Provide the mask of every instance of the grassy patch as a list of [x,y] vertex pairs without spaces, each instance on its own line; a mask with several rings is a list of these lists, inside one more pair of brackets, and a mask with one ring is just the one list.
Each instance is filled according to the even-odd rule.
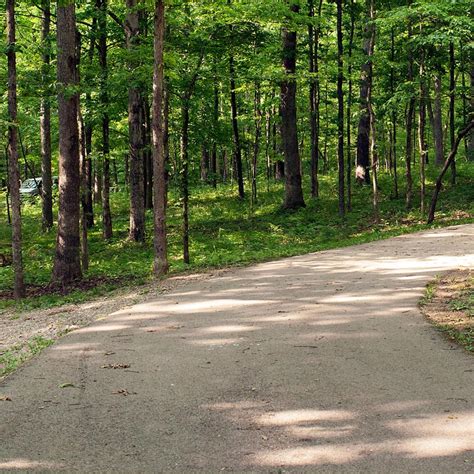
[[474,319],[473,314],[474,277],[471,271],[467,270],[458,270],[449,272],[428,285],[425,295],[420,302],[422,310],[426,317],[451,340],[459,344],[469,351],[474,353]]
[[[406,211],[402,188],[399,199],[392,198],[392,177],[386,173],[380,172],[380,218],[376,223],[373,218],[370,187],[354,186],[353,209],[343,221],[338,217],[337,178],[336,173],[320,176],[320,197],[316,200],[307,199],[307,207],[296,212],[281,210],[284,190],[284,183],[259,180],[258,202],[251,206],[249,200],[239,201],[235,185],[226,184],[214,189],[196,182],[191,188],[190,217],[190,243],[191,265],[185,265],[182,260],[181,237],[181,212],[180,201],[172,185],[169,198],[168,225],[170,270],[171,274],[257,262],[372,241],[428,228],[415,200],[413,210]],[[16,304],[10,297],[0,297],[0,313],[7,308],[21,310],[54,306],[66,303],[79,303],[128,285],[139,285],[151,277],[153,255],[152,238],[152,214],[149,210],[146,217],[147,239],[143,245],[127,241],[129,196],[123,189],[111,195],[114,237],[106,243],[101,236],[100,208],[96,209],[96,225],[90,232],[90,269],[85,278],[98,283],[87,288],[74,288],[63,294],[54,293],[29,297]],[[22,210],[23,221],[25,281],[29,286],[45,287],[50,280],[55,246],[56,228],[47,233],[41,233],[41,203],[37,200],[25,203]],[[474,222],[474,167],[460,162],[458,168],[458,183],[454,186],[447,185],[441,194],[435,227]],[[5,198],[0,195],[0,252],[9,252],[10,230],[6,222]],[[0,268],[0,296],[11,290],[13,279],[12,266]],[[432,184],[438,170],[431,166],[428,171],[428,190]],[[308,175],[305,175],[305,190],[309,189]]]
[[53,344],[53,340],[45,338],[41,336],[36,336],[24,344],[12,347],[0,354],[0,377],[5,376],[14,371],[24,362],[40,352],[45,348]]

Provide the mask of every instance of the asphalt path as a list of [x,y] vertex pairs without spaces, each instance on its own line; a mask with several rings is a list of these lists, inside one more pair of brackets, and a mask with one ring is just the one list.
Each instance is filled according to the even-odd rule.
[[474,357],[448,341],[422,317],[417,305],[428,281],[447,270],[474,267],[474,224],[413,234],[377,242],[290,258],[230,271],[211,279],[189,282],[152,301],[125,308],[63,338],[0,384],[0,393],[12,400],[0,402],[0,470],[8,472],[276,472],[450,473],[474,471]]

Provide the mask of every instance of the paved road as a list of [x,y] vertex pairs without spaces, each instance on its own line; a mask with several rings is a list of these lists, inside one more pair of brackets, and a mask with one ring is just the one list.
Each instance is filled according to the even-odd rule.
[[156,300],[124,309],[88,327],[68,335],[0,385],[0,393],[11,396],[12,402],[0,402],[0,470],[91,472],[384,472],[474,472],[474,358],[443,339],[421,316],[416,306],[427,282],[437,274],[456,267],[474,267],[474,224],[416,234],[379,242],[281,260],[228,272],[216,278],[185,284]]

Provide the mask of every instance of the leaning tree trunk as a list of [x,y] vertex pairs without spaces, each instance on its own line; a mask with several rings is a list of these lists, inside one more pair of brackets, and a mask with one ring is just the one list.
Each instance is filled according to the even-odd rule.
[[58,56],[57,62],[58,82],[61,86],[58,97],[59,137],[59,199],[58,228],[55,257],[52,276],[53,280],[66,284],[81,277],[79,224],[80,208],[79,141],[78,120],[78,79],[76,37],[75,4],[70,0],[58,2],[57,9],[57,34]]
[[155,276],[159,277],[167,273],[169,267],[167,255],[166,216],[166,189],[165,162],[164,135],[165,131],[163,110],[164,104],[164,64],[163,59],[165,24],[165,11],[164,0],[156,0],[154,15],[154,64],[153,87],[152,124],[153,175],[153,207],[154,229],[154,262],[153,269]]
[[444,176],[448,169],[451,165],[452,161],[455,160],[456,155],[459,145],[463,138],[467,136],[474,128],[474,119],[459,133],[457,139],[456,139],[449,155],[445,162],[445,163],[441,172],[437,179],[430,206],[428,218],[427,223],[430,224],[434,221],[435,214],[438,196],[440,191],[442,187],[442,181]]
[[[364,33],[365,37],[363,45],[363,50],[366,60],[361,68],[360,95],[360,116],[358,128],[357,145],[357,157],[356,178],[359,183],[363,183],[370,184],[370,146],[369,142],[370,132],[369,92],[372,80],[372,59],[374,47],[374,30],[375,26],[372,21],[367,21]],[[366,6],[368,14],[367,20],[372,20],[371,13],[373,10],[373,0],[366,0]]]
[[42,0],[41,7],[43,12],[41,38],[43,51],[42,52],[42,95],[40,109],[40,132],[41,154],[42,186],[42,222],[43,230],[49,230],[53,225],[52,181],[51,158],[51,110],[49,94],[49,78],[51,47],[50,33],[51,17],[50,0]]
[[19,299],[25,296],[23,273],[22,248],[21,213],[21,207],[19,190],[20,182],[20,174],[18,160],[18,141],[17,118],[17,89],[16,56],[15,46],[16,42],[15,5],[15,0],[7,0],[6,7],[7,52],[8,70],[8,135],[7,152],[9,167],[9,185],[11,201],[12,237],[12,255],[14,274],[14,295],[15,299]]
[[[287,209],[296,209],[305,206],[302,189],[301,168],[298,145],[297,126],[296,93],[297,87],[295,78],[296,66],[297,40],[297,35],[296,31],[289,31],[284,27],[282,31],[283,51],[283,65],[286,77],[281,83],[281,116],[282,122],[281,127],[282,141],[285,160],[285,197],[283,207]],[[290,8],[292,13],[298,13],[300,8],[293,1]]]
[[[142,144],[143,143],[141,134],[142,128],[140,121],[141,117],[141,88],[132,80],[128,92],[128,115],[129,137],[129,157],[130,209],[129,238],[136,242],[144,242],[145,238],[145,217],[144,194],[144,178]],[[138,8],[140,4],[140,0],[127,0],[127,7],[128,11],[127,16],[126,37],[129,54],[129,59],[128,66],[129,72],[132,76],[141,62],[137,60],[138,54],[137,47],[139,43],[140,33],[140,20]]]
[[98,43],[99,51],[100,79],[100,91],[99,95],[102,111],[102,145],[103,177],[102,200],[103,235],[104,239],[110,239],[112,236],[112,222],[110,204],[110,129],[109,122],[110,122],[108,109],[109,105],[108,84],[107,45],[107,0],[96,0],[96,7],[98,11],[98,27],[99,39]]

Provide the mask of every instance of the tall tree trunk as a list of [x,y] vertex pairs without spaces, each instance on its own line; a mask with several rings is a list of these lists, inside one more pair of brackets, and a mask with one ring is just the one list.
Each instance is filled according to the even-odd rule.
[[181,110],[182,117],[181,140],[180,148],[181,152],[181,166],[182,170],[181,183],[182,214],[183,219],[182,224],[183,257],[184,264],[190,264],[189,245],[189,163],[188,151],[189,145],[189,99],[184,98]]
[[163,0],[156,0],[154,15],[154,64],[153,87],[152,126],[153,174],[153,186],[154,248],[154,276],[161,276],[167,273],[169,267],[167,253],[166,218],[166,193],[167,189],[166,185],[165,164],[164,133],[163,95],[164,89],[164,64],[163,59],[165,24],[165,8]]
[[344,165],[345,160],[344,151],[344,108],[343,85],[343,43],[342,20],[342,0],[337,0],[337,34],[338,56],[337,62],[338,66],[337,91],[338,103],[338,186],[339,208],[339,214],[342,218],[345,214],[345,187],[344,178],[345,180]]
[[420,157],[420,205],[421,213],[423,214],[425,210],[425,174],[427,151],[426,136],[425,132],[426,126],[426,91],[424,63],[424,57],[422,57],[420,63],[420,89],[419,112],[419,121],[418,134]]
[[[311,196],[315,198],[319,196],[319,183],[318,179],[319,157],[319,114],[320,96],[319,73],[319,46],[320,26],[314,27],[311,21],[308,26],[309,52],[309,71],[312,76],[310,79],[310,87],[309,91],[310,107],[311,146]],[[315,15],[314,0],[308,0],[309,14],[311,20]],[[321,18],[322,0],[319,0],[318,11],[318,22]]]
[[367,18],[368,20],[365,27],[363,49],[366,60],[361,69],[360,94],[360,116],[358,128],[357,145],[357,157],[356,178],[359,183],[370,184],[370,175],[369,171],[370,165],[370,145],[369,141],[370,133],[369,92],[372,80],[372,59],[374,47],[374,36],[375,26],[372,20],[371,15],[373,8],[373,0],[366,0]]
[[[450,99],[449,103],[450,117],[450,146],[452,150],[454,148],[455,140],[455,91],[456,87],[455,74],[455,62],[454,43],[451,41],[449,50],[450,66]],[[451,184],[455,185],[456,181],[456,166],[455,155],[451,161]]]
[[70,0],[58,2],[57,9],[57,34],[58,56],[57,62],[58,78],[58,83],[62,85],[58,95],[59,137],[59,201],[58,228],[55,257],[52,276],[53,280],[66,284],[81,277],[79,224],[80,206],[79,148],[78,113],[78,95],[77,91],[78,81],[75,15],[75,4]]
[[214,189],[217,185],[217,171],[218,165],[217,152],[217,148],[219,120],[219,90],[218,86],[217,77],[215,77],[213,91],[213,135],[211,157],[210,167],[211,175],[211,182]]
[[[394,180],[394,198],[398,199],[399,195],[398,182],[398,174],[397,151],[397,111],[393,110],[391,114],[391,166],[393,170]],[[395,94],[395,70],[393,65],[395,62],[395,35],[393,27],[391,30],[391,58],[392,64],[390,72],[390,89],[392,96]]]
[[252,203],[257,203],[257,168],[261,134],[262,120],[261,102],[260,87],[258,83],[255,86],[254,105],[255,125],[254,146],[253,150],[252,169]]
[[12,255],[14,274],[14,295],[15,299],[19,299],[25,296],[25,292],[23,271],[22,248],[21,211],[21,207],[19,190],[20,182],[20,175],[18,159],[17,99],[16,46],[15,0],[6,0],[6,21],[7,47],[8,77],[8,135],[7,152],[9,168],[9,189],[11,200],[12,236]]
[[85,143],[85,138],[84,121],[81,112],[79,102],[78,109],[78,118],[79,140],[80,170],[80,185],[81,207],[80,227],[81,229],[81,263],[83,272],[87,272],[89,267],[88,233],[87,220],[87,209],[86,202],[87,184],[86,159],[87,155]]
[[40,109],[40,131],[41,153],[42,187],[42,222],[43,230],[50,230],[53,224],[52,185],[51,154],[51,110],[49,92],[49,81],[51,46],[50,32],[51,18],[50,0],[41,0],[41,7],[43,12],[41,37],[42,47],[42,95]]
[[352,72],[352,63],[353,41],[355,29],[355,16],[354,12],[355,4],[352,0],[349,7],[350,19],[350,27],[348,47],[348,88],[346,128],[347,127],[346,133],[347,139],[347,168],[346,172],[347,188],[347,210],[352,211],[352,151],[351,128],[352,102],[353,89]]
[[[92,100],[90,91],[87,91],[85,98],[85,106],[87,113],[84,122],[85,148],[86,155],[85,162],[85,178],[86,184],[85,205],[87,213],[87,227],[91,229],[94,225],[94,211],[93,207],[94,201],[94,177],[92,157],[92,135],[93,133],[91,111],[92,107]],[[92,80],[88,71],[92,65],[95,47],[96,26],[98,21],[94,18],[92,23],[90,43],[88,53],[88,62],[89,68],[86,69],[85,81],[88,83]],[[98,202],[101,202],[101,195],[100,198]]]
[[[144,194],[143,146],[141,118],[141,106],[142,100],[141,93],[141,89],[135,82],[131,80],[131,84],[128,90],[128,113],[130,170],[129,174],[130,188],[130,210],[129,237],[132,241],[139,242],[144,242],[145,238],[145,217]],[[129,53],[129,61],[128,66],[130,74],[133,75],[135,70],[140,64],[137,54],[137,47],[140,42],[140,19],[139,8],[141,5],[141,0],[127,0],[127,21],[125,30],[126,34],[127,46]]]
[[[297,35],[296,31],[289,31],[284,27],[282,31],[283,51],[283,65],[286,77],[281,83],[281,106],[280,106],[282,122],[281,129],[283,148],[285,160],[285,197],[283,207],[287,209],[296,209],[305,206],[302,189],[301,168],[298,145],[297,124],[296,93],[297,87],[295,78],[296,66],[297,40]],[[290,11],[295,14],[299,13],[300,7],[291,0]]]
[[[406,208],[411,210],[413,198],[413,182],[411,166],[413,161],[414,148],[413,133],[413,128],[415,109],[415,98],[413,94],[411,94],[408,104],[406,116],[406,154],[405,158],[406,170]],[[410,47],[409,46],[408,54],[409,58],[408,67],[408,80],[412,85],[414,81],[414,74],[413,55]],[[408,40],[411,40],[412,32],[411,19],[408,23]],[[407,5],[411,7],[412,0],[407,0]]]
[[238,123],[238,114],[236,94],[235,71],[234,58],[231,53],[229,60],[231,106],[232,124],[234,147],[234,168],[238,184],[239,198],[244,199],[245,195],[243,179],[242,154]]
[[96,0],[96,7],[98,11],[98,30],[99,36],[98,41],[100,74],[100,93],[102,132],[102,149],[103,171],[102,206],[103,234],[104,239],[112,238],[112,222],[110,206],[110,163],[109,112],[108,77],[107,54],[107,0]]
[[444,161],[443,127],[442,126],[442,105],[441,101],[442,93],[442,81],[441,72],[438,72],[434,79],[434,87],[435,95],[434,99],[433,120],[433,135],[435,147],[435,162],[437,166],[443,165]]

